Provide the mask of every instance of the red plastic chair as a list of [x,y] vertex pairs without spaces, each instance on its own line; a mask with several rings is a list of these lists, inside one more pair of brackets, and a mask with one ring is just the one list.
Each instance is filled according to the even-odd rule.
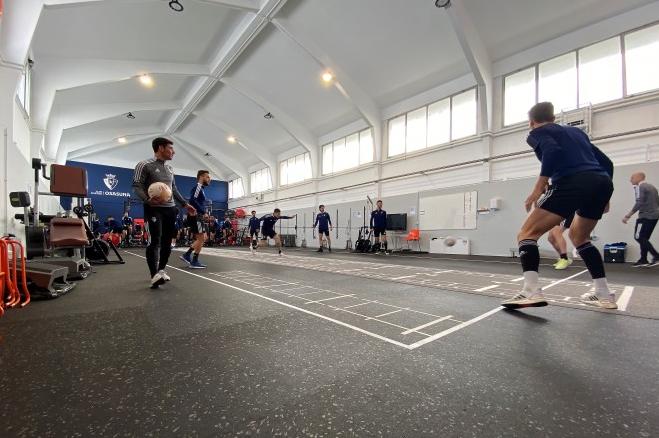
[[419,252],[421,252],[420,241],[420,230],[417,228],[413,228],[404,239],[407,243],[408,249],[410,249],[410,241],[416,241],[418,244],[419,248]]

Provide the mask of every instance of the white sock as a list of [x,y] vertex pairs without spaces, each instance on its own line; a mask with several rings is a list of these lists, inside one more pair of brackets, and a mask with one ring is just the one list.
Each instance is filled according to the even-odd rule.
[[593,279],[593,283],[595,290],[597,296],[603,298],[608,298],[611,293],[608,284],[607,280],[604,276],[604,278]]
[[537,271],[526,271],[523,273],[524,279],[524,284],[522,292],[528,295],[534,294],[540,292],[538,287],[539,275]]

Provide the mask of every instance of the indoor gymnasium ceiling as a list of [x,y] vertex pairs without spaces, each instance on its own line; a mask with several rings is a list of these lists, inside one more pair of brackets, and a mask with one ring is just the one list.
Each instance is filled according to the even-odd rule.
[[[174,163],[178,170],[191,174],[205,162],[221,178],[247,177],[249,170],[261,166],[273,166],[291,150],[319,150],[318,138],[352,122],[377,117],[390,105],[470,73],[469,63],[448,13],[428,0],[179,0],[185,11],[173,12],[164,0],[46,0],[31,45],[30,55],[35,62],[32,77],[31,128],[46,131],[43,148],[48,157],[129,166],[151,154],[149,139],[159,134],[173,137],[179,151]],[[543,42],[653,1],[560,0],[549,2],[521,0],[461,0],[493,63]],[[326,69],[334,72],[337,86],[324,84],[319,78]]]

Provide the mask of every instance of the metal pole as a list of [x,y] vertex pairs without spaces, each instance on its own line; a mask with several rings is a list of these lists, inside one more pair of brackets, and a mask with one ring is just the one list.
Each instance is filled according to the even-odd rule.
[[[9,194],[8,181],[8,131],[6,127],[4,130],[4,170],[3,168],[4,173],[3,177],[4,181],[5,192]],[[9,212],[8,211],[8,201],[5,197],[4,204],[4,235],[8,235]],[[24,219],[28,220],[27,215]]]

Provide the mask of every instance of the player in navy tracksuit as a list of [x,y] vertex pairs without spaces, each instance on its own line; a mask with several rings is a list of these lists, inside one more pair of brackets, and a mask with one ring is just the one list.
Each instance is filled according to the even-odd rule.
[[260,219],[256,215],[256,211],[251,211],[251,216],[249,220],[249,226],[248,224],[249,229],[250,241],[251,244],[250,249],[253,253],[258,246],[258,237],[260,225]]
[[[616,309],[615,295],[609,289],[605,275],[603,260],[599,250],[590,243],[590,234],[608,208],[613,191],[613,183],[609,172],[610,160],[591,143],[587,135],[578,128],[555,125],[554,108],[550,102],[541,102],[530,109],[529,118],[531,131],[526,141],[533,149],[541,163],[540,175],[532,192],[525,201],[526,211],[534,209],[527,218],[518,235],[520,259],[523,267],[524,283],[522,292],[513,298],[502,303],[503,307],[514,308],[547,305],[538,284],[539,253],[537,240],[564,219],[575,213],[569,232],[569,236],[593,278],[594,291],[581,295],[581,301],[586,304],[608,309]],[[551,188],[545,192],[550,177],[552,182]]]
[[268,238],[274,239],[278,250],[278,254],[282,255],[281,247],[282,247],[280,236],[276,233],[274,228],[276,223],[279,219],[291,219],[296,217],[298,215],[290,216],[282,216],[280,209],[275,208],[273,214],[269,214],[262,217],[258,220],[262,223],[261,233],[264,240]]
[[383,204],[381,200],[376,201],[376,210],[372,211],[370,221],[370,228],[373,232],[375,239],[375,250],[380,249],[385,255],[387,250],[386,223],[387,213],[382,208]]
[[128,212],[124,212],[121,222],[122,222],[122,241],[126,242],[127,243],[129,239],[128,240],[128,236],[132,235],[133,227],[133,221],[132,217],[129,216]]
[[325,212],[325,206],[320,204],[319,208],[320,212],[316,216],[316,218],[313,227],[314,228],[318,225],[319,239],[319,247],[318,252],[323,252],[323,235],[326,236],[328,248],[329,252],[331,252],[331,245],[330,232],[333,228],[331,220],[329,213]]
[[209,171],[205,170],[199,170],[197,174],[197,184],[192,188],[189,200],[189,204],[194,207],[195,214],[188,214],[187,224],[193,236],[193,242],[186,253],[179,257],[184,261],[189,264],[189,267],[195,269],[203,269],[207,266],[199,262],[198,258],[203,246],[205,238],[203,227],[201,222],[205,211],[205,195],[204,188],[210,184],[211,178]]

